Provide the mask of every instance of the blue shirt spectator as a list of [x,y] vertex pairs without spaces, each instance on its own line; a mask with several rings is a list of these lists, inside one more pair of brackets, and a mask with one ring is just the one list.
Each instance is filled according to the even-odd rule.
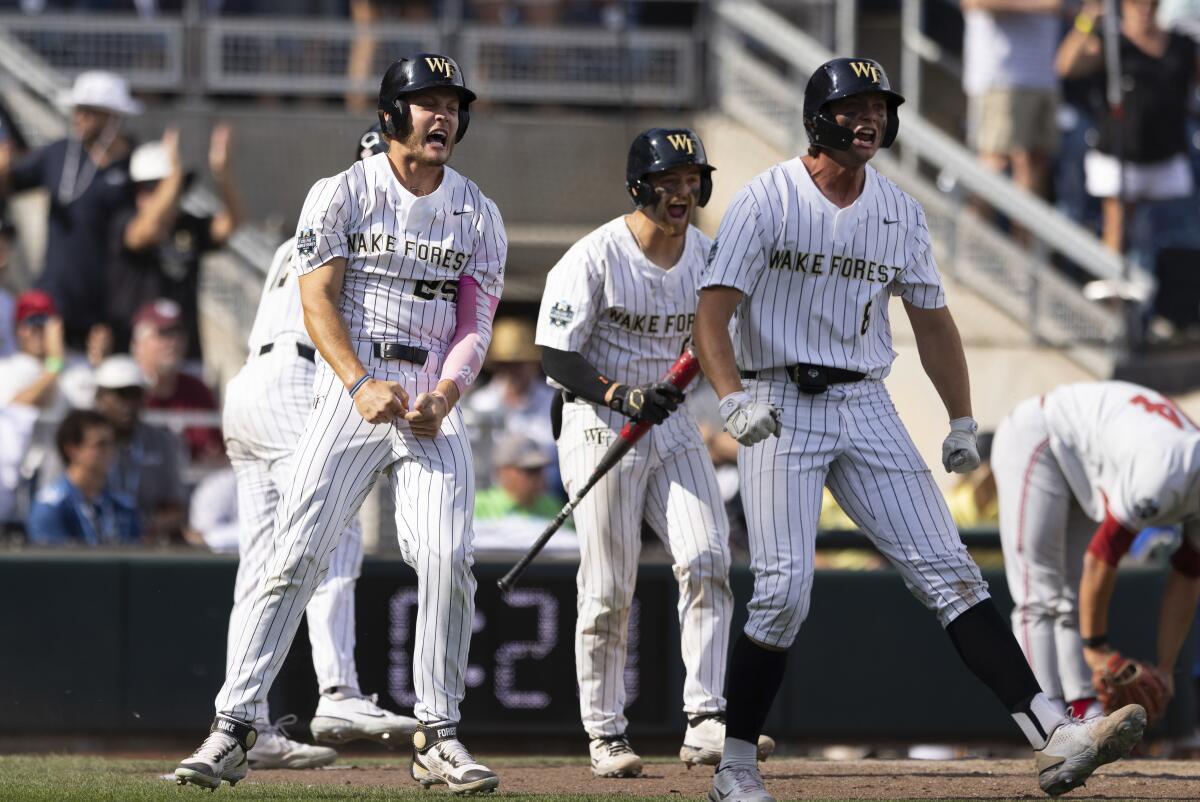
[[140,541],[140,530],[135,501],[108,488],[108,475],[114,461],[116,444],[114,429],[104,417],[90,410],[75,410],[65,417],[56,434],[56,445],[66,467],[65,475],[38,493],[26,524],[29,542],[40,545],[62,545],[78,543],[91,546],[133,543]]

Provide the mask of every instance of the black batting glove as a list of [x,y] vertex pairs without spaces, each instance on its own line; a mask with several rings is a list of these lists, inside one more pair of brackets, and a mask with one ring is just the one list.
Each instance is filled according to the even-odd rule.
[[667,382],[658,382],[632,386],[619,384],[609,402],[610,408],[620,412],[636,422],[648,421],[653,424],[662,423],[678,406],[684,399],[684,394],[680,389]]

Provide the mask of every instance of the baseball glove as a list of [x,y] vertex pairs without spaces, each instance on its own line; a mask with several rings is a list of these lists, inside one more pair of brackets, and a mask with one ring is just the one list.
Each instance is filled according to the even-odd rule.
[[1138,704],[1145,708],[1148,722],[1153,722],[1162,716],[1172,695],[1167,683],[1157,668],[1114,652],[1103,666],[1093,672],[1092,684],[1106,714],[1129,704]]

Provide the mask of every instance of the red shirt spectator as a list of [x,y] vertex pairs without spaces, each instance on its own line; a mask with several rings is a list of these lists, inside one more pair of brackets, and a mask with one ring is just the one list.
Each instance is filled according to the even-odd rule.
[[[159,299],[141,306],[133,318],[131,354],[148,380],[144,408],[149,410],[218,411],[215,395],[201,380],[180,371],[188,348],[183,324],[182,309],[174,301]],[[223,454],[223,439],[218,427],[190,426],[182,431],[192,460],[203,460]]]

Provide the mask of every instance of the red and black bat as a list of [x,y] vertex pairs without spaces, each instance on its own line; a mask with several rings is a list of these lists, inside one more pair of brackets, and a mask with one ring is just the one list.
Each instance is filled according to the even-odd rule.
[[[629,421],[624,426],[615,440],[604,455],[585,484],[555,517],[522,558],[496,583],[502,592],[510,590],[523,573],[594,485],[614,466],[653,425],[647,421],[637,422]],[[699,373],[701,364],[690,346],[680,356],[662,379],[683,391]]]

